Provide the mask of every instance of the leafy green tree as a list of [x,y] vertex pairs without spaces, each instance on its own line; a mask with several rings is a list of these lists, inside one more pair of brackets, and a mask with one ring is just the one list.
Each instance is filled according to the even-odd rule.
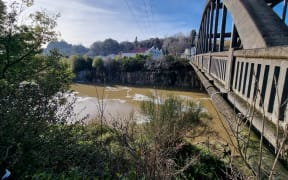
[[190,36],[191,46],[195,46],[195,42],[197,33],[195,29],[192,29],[190,33]]
[[95,42],[91,45],[90,50],[88,53],[88,55],[93,56],[99,55],[103,55],[102,46],[103,48],[103,42],[99,41],[98,41],[96,42]]
[[95,57],[93,60],[92,67],[96,69],[96,71],[101,72],[104,70],[104,60],[103,62],[102,58],[98,57]]
[[120,43],[120,47],[121,51],[126,52],[133,50],[134,46],[134,44],[130,42],[126,41]]
[[102,81],[103,81],[103,79],[105,75],[104,72],[105,74],[104,60],[103,62],[102,58],[98,57],[95,57],[93,60],[92,66],[94,70],[94,73],[93,74],[95,79]]
[[125,72],[132,72],[139,71],[144,69],[144,65],[148,57],[149,56],[142,55],[138,55],[138,54],[134,57],[125,57],[120,61],[121,63],[121,70]]
[[169,55],[165,57],[165,60],[168,62],[174,62],[176,59],[176,57],[172,55]]
[[116,82],[120,82],[120,77],[119,73],[121,72],[121,62],[119,60],[115,59],[111,59],[107,61],[106,60],[105,68],[107,72],[108,78],[109,81]]
[[[4,161],[8,163],[8,168],[12,169],[13,173],[19,175],[26,171],[32,170],[42,163],[37,160],[41,155],[41,149],[47,139],[47,132],[52,124],[65,123],[67,113],[72,112],[68,110],[61,113],[61,109],[69,108],[66,106],[64,93],[68,90],[69,84],[71,82],[72,74],[68,69],[67,65],[60,62],[60,55],[56,52],[52,52],[46,56],[39,55],[42,45],[56,38],[57,33],[53,30],[56,25],[56,20],[59,15],[49,16],[44,12],[36,12],[30,16],[32,24],[28,25],[21,25],[19,21],[22,10],[19,14],[19,9],[23,8],[21,3],[13,2],[8,12],[4,12],[3,20],[1,24],[3,28],[0,32],[0,120],[0,161]],[[26,6],[31,6],[33,1],[22,0]]]
[[180,56],[184,51],[186,47],[187,48],[191,47],[190,38],[185,36],[181,33],[180,33],[172,37],[166,38],[163,42],[162,50],[163,49],[166,55],[167,53],[165,52],[168,52],[168,54],[176,56]]
[[88,64],[87,66],[87,61],[85,61],[85,60],[82,56],[78,55],[73,55],[69,57],[68,60],[69,63],[71,67],[73,73],[77,73],[84,70],[88,70],[89,68]]
[[61,40],[63,41],[55,41],[51,42],[48,44],[46,49],[44,49],[44,54],[50,54],[48,53],[52,50],[56,50],[55,49],[59,51],[59,53],[60,53],[64,56],[70,56],[71,53],[72,55],[71,48],[72,50],[72,45],[67,43],[68,42]]
[[90,50],[82,45],[74,45],[70,44],[65,41],[61,40],[62,41],[54,41],[50,42],[44,50],[44,54],[48,54],[51,50],[57,49],[59,52],[60,53],[64,56],[79,55],[83,55],[85,54]]
[[106,39],[103,43],[102,49],[104,57],[105,55],[114,54],[118,54],[120,50],[120,46],[118,42],[117,41],[110,38],[108,39]]
[[105,40],[104,41],[104,42],[99,41],[95,42],[91,45],[90,50],[88,53],[88,55],[93,56],[100,56],[98,55],[105,56],[111,54],[117,54],[121,51],[119,43],[117,41],[110,38]]
[[87,69],[92,70],[93,59],[87,55],[84,55],[83,57],[86,63],[86,65]]
[[88,51],[88,49],[82,45],[81,44],[79,45],[72,45],[71,52],[71,54],[76,54],[83,55],[87,53]]
[[3,24],[5,12],[5,6],[2,0],[0,0],[0,30],[1,28],[0,32],[3,28]]

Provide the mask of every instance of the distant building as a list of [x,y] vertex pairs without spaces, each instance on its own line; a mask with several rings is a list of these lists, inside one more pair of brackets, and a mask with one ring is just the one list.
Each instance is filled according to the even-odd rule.
[[147,48],[136,48],[130,51],[126,52],[124,52],[119,54],[121,58],[122,57],[135,57],[137,53],[138,54],[141,54],[146,55],[147,50],[150,50]]
[[[154,46],[149,49],[150,48],[137,48],[127,52],[120,52],[119,55],[116,56],[121,57],[134,57],[138,54],[145,55],[150,55],[153,60],[158,60],[163,57],[163,52],[157,48],[155,48]],[[105,59],[108,57],[111,58],[111,57],[115,57],[115,55],[110,55],[102,58]]]
[[111,55],[103,56],[95,56],[98,57],[104,60],[111,59],[113,59],[118,56],[114,54],[109,54]]
[[196,48],[194,47],[190,48],[186,48],[184,52],[181,56],[183,58],[187,58],[188,59],[195,55],[196,53]]
[[147,51],[148,50],[150,49],[148,48],[136,48],[128,52],[130,53],[141,54],[145,54]]
[[154,47],[153,45],[152,48],[150,48],[147,52],[146,50],[146,54],[151,55],[151,58],[154,60],[158,60],[162,58],[163,56],[162,48],[160,51],[159,49]]

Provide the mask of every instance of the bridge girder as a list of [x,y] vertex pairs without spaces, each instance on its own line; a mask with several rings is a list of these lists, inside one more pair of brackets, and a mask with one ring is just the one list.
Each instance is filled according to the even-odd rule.
[[275,46],[288,45],[288,28],[281,20],[265,2],[260,0],[245,0],[239,1],[223,0],[223,2],[227,8],[230,12],[234,23],[237,29],[239,35],[243,44],[243,49],[261,48]]
[[[221,9],[222,11],[222,18],[220,34],[220,38],[219,42],[216,42],[215,38],[213,40],[213,46],[211,45],[211,37],[215,37],[217,33],[218,33],[216,29],[212,35],[212,31],[207,32],[200,28],[199,37],[202,40],[198,43],[205,43],[198,45],[202,48],[198,50],[198,46],[197,46],[198,53],[203,53],[211,51],[223,51],[223,47],[224,45],[223,41],[224,35],[221,39],[221,34],[225,33],[226,17],[225,19],[226,14],[225,10],[227,9],[231,16],[234,24],[235,30],[233,27],[233,35],[231,40],[235,45],[236,39],[241,40],[243,50],[244,49],[249,49],[270,47],[277,46],[288,45],[288,28],[286,24],[276,15],[271,7],[277,4],[283,0],[232,0],[208,0],[205,7],[201,21],[201,27],[207,27],[216,26],[220,20],[215,18]],[[207,21],[208,17],[212,18],[212,21]],[[220,47],[215,48],[216,44]],[[207,44],[210,46],[207,49]],[[205,39],[208,37],[210,39]],[[233,46],[233,43],[230,45]],[[286,2],[288,0],[284,0]]]

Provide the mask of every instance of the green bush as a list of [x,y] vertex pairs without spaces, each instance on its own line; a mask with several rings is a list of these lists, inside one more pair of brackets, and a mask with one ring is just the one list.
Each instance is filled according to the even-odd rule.
[[189,167],[182,172],[184,173],[179,174],[178,178],[199,179],[225,179],[225,165],[222,161],[217,158],[212,156],[209,152],[203,149],[200,149],[190,144],[184,144],[179,150],[176,154],[176,158],[175,158],[178,166],[181,167],[185,166],[187,162],[187,160],[193,161]]

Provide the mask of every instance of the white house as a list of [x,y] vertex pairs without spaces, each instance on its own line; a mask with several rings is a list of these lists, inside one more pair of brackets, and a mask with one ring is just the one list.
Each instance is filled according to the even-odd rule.
[[136,48],[127,52],[122,52],[118,55],[121,57],[134,57],[138,54],[142,54],[146,55],[148,50],[150,49],[147,48]]
[[181,56],[183,58],[188,58],[188,59],[195,55],[196,53],[196,48],[194,47],[190,48],[186,48],[184,52]]
[[150,47],[149,51],[148,49],[146,53],[147,55],[151,55],[151,58],[154,60],[158,60],[162,58],[163,56],[162,48],[160,51],[159,49],[154,47],[153,45],[151,49]]

